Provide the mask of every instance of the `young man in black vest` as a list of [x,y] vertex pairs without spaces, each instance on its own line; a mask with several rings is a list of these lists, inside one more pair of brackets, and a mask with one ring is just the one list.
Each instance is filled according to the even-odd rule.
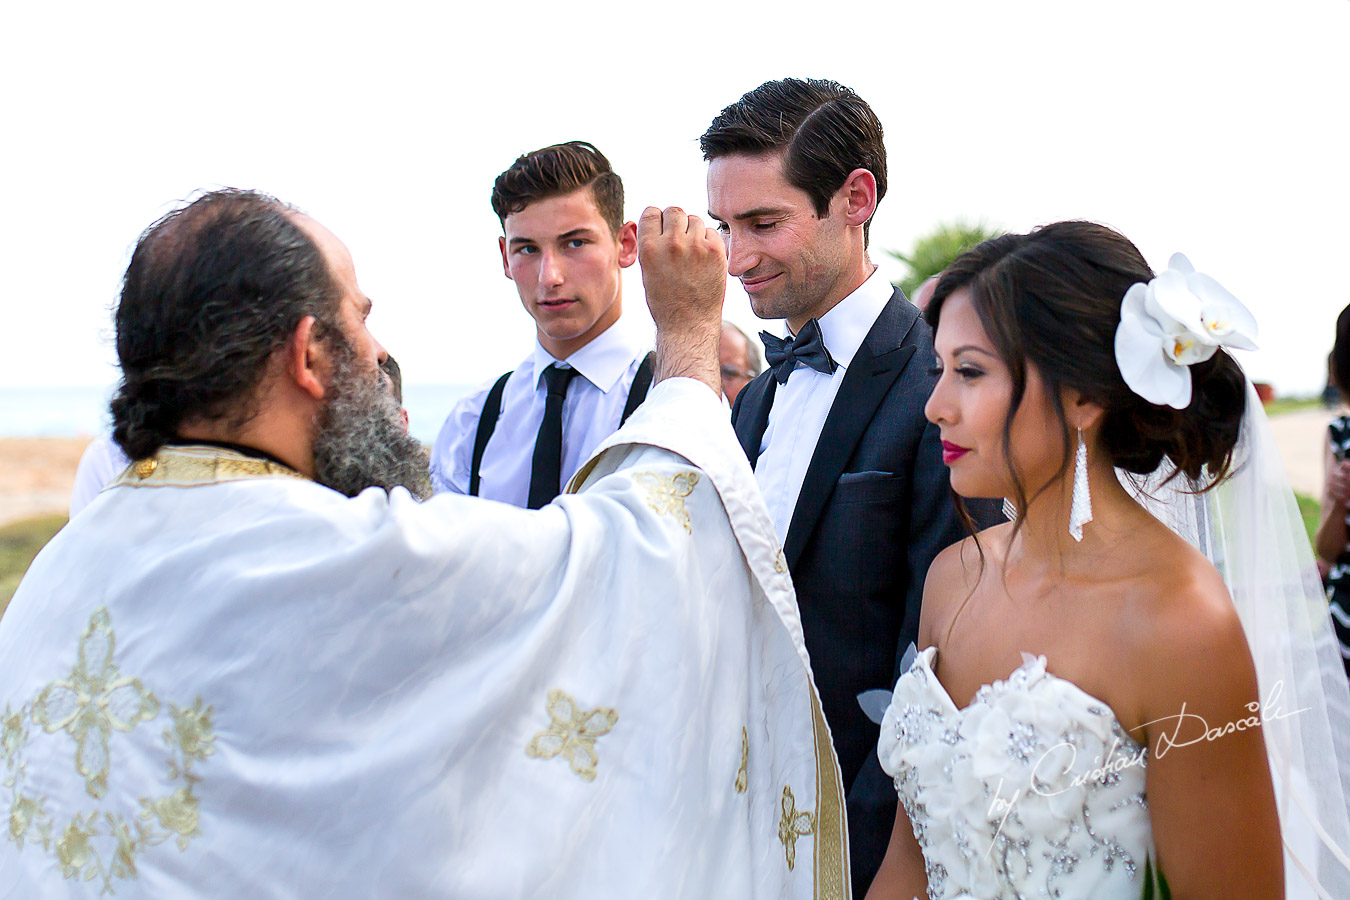
[[637,259],[636,224],[623,219],[623,187],[604,155],[590,144],[573,140],[521,155],[495,182],[491,203],[504,228],[499,241],[504,273],[514,284],[537,329],[534,350],[517,368],[464,398],[447,417],[430,457],[434,490],[476,495],[534,509],[550,502],[603,439],[615,431],[645,396],[652,379],[652,361],[647,345],[618,326],[622,310],[622,271]]

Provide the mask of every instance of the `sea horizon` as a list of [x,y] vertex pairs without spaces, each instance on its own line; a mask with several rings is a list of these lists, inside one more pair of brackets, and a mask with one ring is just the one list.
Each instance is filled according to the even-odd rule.
[[[108,405],[116,385],[86,385],[80,386],[0,387],[0,438],[92,438],[109,431],[112,425]],[[452,383],[404,384],[404,405],[409,413],[410,433],[425,443],[433,442],[446,418],[457,401],[477,386],[472,384]]]

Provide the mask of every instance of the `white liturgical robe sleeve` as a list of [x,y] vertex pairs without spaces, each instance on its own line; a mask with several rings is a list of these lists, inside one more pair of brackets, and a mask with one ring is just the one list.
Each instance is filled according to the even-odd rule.
[[400,489],[346,498],[274,465],[214,447],[168,448],[134,465],[40,554],[0,623],[0,706],[3,710],[3,800],[11,814],[0,854],[0,897],[353,897],[842,898],[848,896],[846,836],[839,774],[816,696],[786,566],[748,466],[712,391],[694,381],[664,381],[573,482],[580,490],[537,512],[448,493],[419,504]]

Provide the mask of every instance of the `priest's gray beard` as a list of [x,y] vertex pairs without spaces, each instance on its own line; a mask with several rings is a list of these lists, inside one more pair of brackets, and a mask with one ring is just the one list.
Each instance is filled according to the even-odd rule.
[[376,486],[389,490],[397,486],[405,487],[415,498],[424,499],[432,494],[427,454],[418,441],[404,430],[398,404],[389,392],[383,375],[377,371],[373,377],[357,370],[354,353],[349,345],[337,349],[335,371],[329,386],[332,398],[317,417],[314,444],[315,481],[349,496],[355,496],[368,487]]

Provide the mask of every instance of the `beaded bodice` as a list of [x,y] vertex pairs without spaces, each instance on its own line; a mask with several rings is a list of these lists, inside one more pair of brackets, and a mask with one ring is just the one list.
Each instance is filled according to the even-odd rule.
[[878,750],[883,767],[892,777],[926,861],[929,900],[965,900],[969,898],[1138,898],[1143,890],[1146,861],[1154,852],[1145,792],[1145,749],[1127,734],[1108,706],[1068,681],[1047,672],[1045,657],[1028,657],[1007,679],[982,687],[967,708],[958,710],[932,670],[937,648],[925,648],[898,682],[882,726]]

